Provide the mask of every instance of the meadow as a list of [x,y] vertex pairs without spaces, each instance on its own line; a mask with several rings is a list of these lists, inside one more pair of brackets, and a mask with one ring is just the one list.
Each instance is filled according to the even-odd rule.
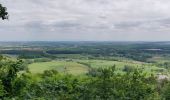
[[74,62],[60,61],[52,61],[48,62],[43,62],[33,63],[29,65],[28,64],[28,69],[29,67],[30,72],[35,74],[36,73],[42,73],[46,70],[53,70],[51,69],[56,70],[59,72],[72,74],[76,75],[80,74],[84,74],[88,72],[88,67],[84,65]]
[[129,60],[123,61],[117,61],[99,60],[83,60],[73,59],[71,60],[55,60],[44,62],[36,62],[28,65],[28,68],[30,72],[35,74],[38,73],[42,73],[46,70],[57,70],[58,72],[71,74],[76,75],[83,75],[87,74],[90,69],[95,68],[95,69],[102,68],[108,68],[114,66],[116,66],[116,68],[115,72],[118,73],[124,73],[125,66],[129,66],[134,68],[143,70],[144,73],[151,74],[156,74],[161,73],[168,74],[166,69],[165,68],[161,68],[156,66],[152,64],[142,62],[128,61]]

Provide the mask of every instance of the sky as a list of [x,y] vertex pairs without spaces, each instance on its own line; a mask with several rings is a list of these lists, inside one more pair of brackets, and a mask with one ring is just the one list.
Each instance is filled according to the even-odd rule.
[[0,3],[4,6],[6,6],[9,13],[9,20],[4,21],[0,20],[0,41],[170,41],[170,0],[0,0]]

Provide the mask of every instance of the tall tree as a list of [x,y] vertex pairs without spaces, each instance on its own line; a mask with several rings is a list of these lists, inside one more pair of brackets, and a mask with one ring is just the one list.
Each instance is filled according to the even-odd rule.
[[8,15],[7,8],[2,6],[2,4],[0,4],[0,20],[1,18],[3,19],[1,20],[8,19]]

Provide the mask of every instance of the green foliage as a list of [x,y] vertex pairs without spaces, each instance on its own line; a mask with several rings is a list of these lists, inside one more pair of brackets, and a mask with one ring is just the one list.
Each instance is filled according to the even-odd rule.
[[8,19],[8,13],[6,7],[3,7],[0,3],[0,18],[2,18],[2,20],[7,19]]
[[139,71],[138,70],[128,73],[124,75],[118,75],[114,74],[113,70],[108,69],[104,69],[100,71],[102,72],[102,74],[101,76],[99,75],[100,76],[96,79],[91,81],[89,85],[88,84],[90,90],[88,95],[91,95],[91,99],[93,100],[93,98],[97,99],[106,100],[142,100],[146,99],[153,95],[154,95],[154,88],[151,86],[153,85],[148,82],[150,81],[146,81],[146,76]]
[[158,84],[154,76],[146,76],[142,71],[135,69],[123,74],[115,73],[116,67],[115,65],[111,67],[94,69],[85,76],[76,76],[62,73],[62,74],[55,70],[47,70],[43,72],[45,73],[39,74],[33,74],[28,72],[20,73],[20,71],[24,70],[23,66],[24,62],[21,60],[14,61],[4,58],[6,57],[1,57],[0,66],[0,99],[4,99],[31,100],[37,99],[40,100],[148,100],[161,99],[160,96],[168,100],[169,98],[169,85],[165,84],[160,87],[166,86],[164,90],[160,91],[157,88],[159,84]]
[[170,100],[170,83],[169,83],[164,87],[163,86],[162,93],[163,91],[162,95],[162,98],[166,100]]
[[97,68],[91,68],[87,74],[88,75],[94,77],[107,77],[105,76],[110,77],[108,76],[113,75],[114,70],[115,72],[116,65],[113,66],[108,68],[101,68],[95,69]]
[[170,67],[170,62],[164,62],[163,65],[166,69],[169,69]]
[[[144,74],[141,74],[141,71],[136,70],[132,72],[122,75],[116,74],[114,73],[115,67],[110,67],[112,68],[104,69],[98,69],[99,74],[98,74],[94,77],[89,76],[89,77],[78,78],[78,77],[70,75],[62,75],[57,72],[53,71],[47,71],[42,74],[42,79],[38,81],[32,82],[33,83],[27,85],[24,92],[20,92],[21,94],[20,98],[25,99],[36,99],[38,98],[52,100],[50,99],[65,100],[116,100],[114,99],[123,100],[148,100],[148,98],[152,98],[153,95],[153,97],[157,94],[153,85],[150,81],[155,80],[150,78],[149,81]],[[23,80],[29,79],[24,77],[24,79],[20,78]],[[24,81],[20,83],[21,84],[25,83],[24,82]],[[21,87],[24,86],[23,84]],[[30,81],[32,80],[31,78]]]
[[0,97],[1,99],[4,95],[5,97],[6,92],[2,83],[2,81],[0,81]]
[[[2,87],[4,92],[5,90],[5,95],[3,96],[8,97],[10,97],[14,95],[14,89],[13,91],[14,87],[14,83],[13,83],[17,77],[18,72],[21,71],[23,66],[22,67],[23,61],[21,60],[19,60],[15,62],[16,61],[12,61],[1,57],[0,66],[0,81],[1,79],[0,83],[1,81],[0,86],[2,90]],[[4,86],[1,86],[2,85]]]
[[123,71],[128,72],[133,72],[135,70],[134,66],[131,66],[125,65],[123,69]]
[[48,70],[44,71],[45,72],[41,75],[44,77],[52,77],[53,75],[57,75],[58,73],[58,71],[56,70]]
[[[84,85],[77,79],[70,75],[66,76],[63,76],[56,74],[53,76],[47,76],[42,80],[38,82],[30,84],[30,85],[27,89],[27,90],[26,94],[21,97],[23,99],[30,99],[41,98],[51,100],[56,100],[54,99],[61,100],[79,100],[80,96],[82,95],[81,92],[83,88],[80,86]],[[24,94],[23,92],[22,94]]]

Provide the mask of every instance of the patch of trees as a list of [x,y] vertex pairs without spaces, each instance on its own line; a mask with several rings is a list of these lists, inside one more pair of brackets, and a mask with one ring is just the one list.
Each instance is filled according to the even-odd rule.
[[0,53],[3,54],[7,54],[16,55],[25,54],[30,55],[39,54],[43,54],[43,51],[39,51],[31,50],[1,50]]
[[141,100],[145,99],[156,98],[157,97],[153,87],[148,80],[147,82],[146,78],[142,75],[140,75],[140,72],[136,71],[128,74],[122,75],[117,75],[114,73],[114,69],[102,69],[98,70],[100,74],[99,74],[95,77],[82,78],[78,78],[74,76],[70,75],[61,75],[56,72],[52,71],[47,71],[39,77],[42,77],[42,80],[38,81],[31,81],[35,79],[29,74],[24,74],[17,78],[15,82],[17,87],[17,92],[15,92],[15,96],[12,98],[21,99],[48,99],[69,100],[111,100],[115,99],[124,100],[128,99],[133,100]]
[[105,57],[106,60],[108,57],[114,57],[112,56],[119,57],[124,57],[139,61],[143,61],[143,62],[147,61],[147,59],[152,57],[152,55],[146,52],[146,53],[142,51],[141,52],[137,50],[120,50],[110,49],[112,50],[108,49],[102,49],[104,48],[98,49],[91,48],[87,49],[87,48],[82,50],[80,49],[71,49],[55,50],[47,50],[46,53],[51,54],[84,54],[91,55],[96,58],[103,57]]
[[1,49],[0,54],[6,54],[15,55],[19,55],[19,58],[23,58],[27,59],[32,58],[30,59],[35,58],[39,58],[44,56],[44,52],[42,51],[26,50],[2,50]]
[[168,61],[161,63],[155,63],[156,66],[168,69],[169,71],[170,67],[170,62],[166,62]]
[[3,6],[2,5],[1,3],[0,6],[0,18],[2,18],[2,20],[7,19],[8,19],[8,15],[7,8]]
[[46,53],[51,54],[79,54],[83,53],[83,51],[75,50],[50,50],[46,51]]

